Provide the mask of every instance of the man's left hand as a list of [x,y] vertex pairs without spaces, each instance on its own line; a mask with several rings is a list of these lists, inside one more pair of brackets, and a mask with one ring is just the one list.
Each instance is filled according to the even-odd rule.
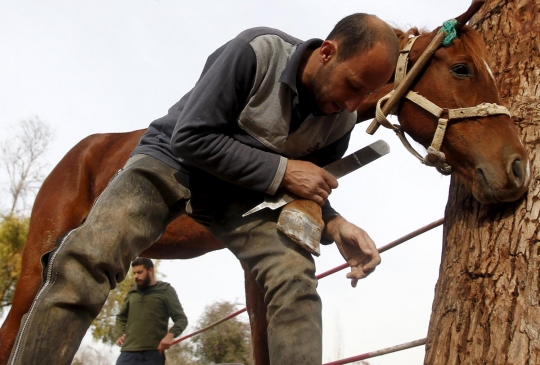
[[159,350],[160,354],[163,354],[165,350],[169,349],[171,346],[174,338],[174,334],[172,333],[167,333],[167,334],[161,341],[158,347],[158,352]]
[[353,224],[347,221],[342,216],[336,216],[327,222],[323,234],[327,237],[335,241],[340,252],[351,268],[351,272],[347,274],[347,278],[352,279],[351,283],[352,287],[356,287],[358,280],[366,277],[375,270],[376,266],[381,263],[381,259],[374,242],[365,231]]

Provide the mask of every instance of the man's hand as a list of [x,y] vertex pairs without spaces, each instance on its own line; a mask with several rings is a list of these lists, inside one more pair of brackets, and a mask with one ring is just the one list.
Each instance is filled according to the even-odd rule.
[[174,334],[172,333],[167,333],[163,339],[161,341],[158,347],[158,350],[160,354],[163,354],[165,350],[169,349],[172,344],[174,338]]
[[347,278],[352,279],[351,283],[352,287],[356,287],[358,280],[366,277],[375,270],[376,266],[382,261],[374,243],[365,231],[353,224],[347,221],[342,216],[336,216],[327,222],[323,235],[329,239],[333,239],[336,243],[340,252],[351,268],[351,272],[347,274]]
[[125,339],[126,335],[124,333],[123,335],[119,337],[116,341],[116,345],[120,346],[121,347],[123,346]]
[[323,169],[310,162],[298,160],[288,160],[287,167],[282,181],[281,186],[300,197],[311,200],[322,206],[325,202],[333,189],[337,188],[338,184],[337,179]]

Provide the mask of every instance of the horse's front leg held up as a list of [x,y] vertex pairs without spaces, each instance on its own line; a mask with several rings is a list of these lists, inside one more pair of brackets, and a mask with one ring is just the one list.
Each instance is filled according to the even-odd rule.
[[311,200],[302,199],[298,199],[289,203],[283,207],[278,220],[277,226],[279,230],[305,249],[316,256],[320,256],[320,244],[322,232],[325,226],[322,217],[322,211],[320,206]]

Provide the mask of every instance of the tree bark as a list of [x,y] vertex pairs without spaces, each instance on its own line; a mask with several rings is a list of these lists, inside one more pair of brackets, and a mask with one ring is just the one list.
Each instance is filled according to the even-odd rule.
[[425,364],[540,364],[540,216],[540,173],[540,126],[540,0],[489,0],[470,22],[483,36],[491,56],[492,67],[502,98],[502,104],[509,108],[530,155],[532,180],[527,195],[518,202],[510,204],[482,205],[475,201],[458,181],[452,179],[446,210],[442,259],[427,339]]

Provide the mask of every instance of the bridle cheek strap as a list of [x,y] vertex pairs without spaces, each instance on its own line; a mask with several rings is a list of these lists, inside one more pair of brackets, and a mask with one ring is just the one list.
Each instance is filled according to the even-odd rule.
[[451,167],[445,163],[445,155],[440,150],[446,129],[448,120],[441,117],[443,110],[425,98],[425,101],[421,100],[423,97],[413,91],[409,91],[405,98],[411,98],[422,104],[425,109],[438,117],[439,121],[431,146],[427,150],[427,155],[423,157],[412,147],[400,125],[391,123],[384,114],[381,109],[383,104],[393,95],[393,91],[379,100],[376,107],[376,118],[377,122],[387,128],[394,130],[402,143],[407,150],[422,163],[428,166],[433,166],[442,174],[447,175],[451,174]]
[[[438,121],[437,125],[431,145],[427,148],[427,155],[423,157],[413,148],[407,139],[400,125],[390,123],[384,114],[381,109],[383,104],[392,96],[393,90],[391,92],[379,100],[376,107],[376,119],[378,123],[390,129],[394,130],[407,150],[422,163],[428,166],[434,166],[442,175],[449,175],[452,171],[451,167],[447,164],[445,155],[441,150],[441,148],[449,121],[459,119],[481,117],[486,117],[496,115],[503,115],[512,116],[506,107],[492,103],[483,103],[473,107],[450,109],[444,110],[421,95],[413,91],[409,91],[404,97],[436,117]],[[448,118],[440,118],[446,110]]]

